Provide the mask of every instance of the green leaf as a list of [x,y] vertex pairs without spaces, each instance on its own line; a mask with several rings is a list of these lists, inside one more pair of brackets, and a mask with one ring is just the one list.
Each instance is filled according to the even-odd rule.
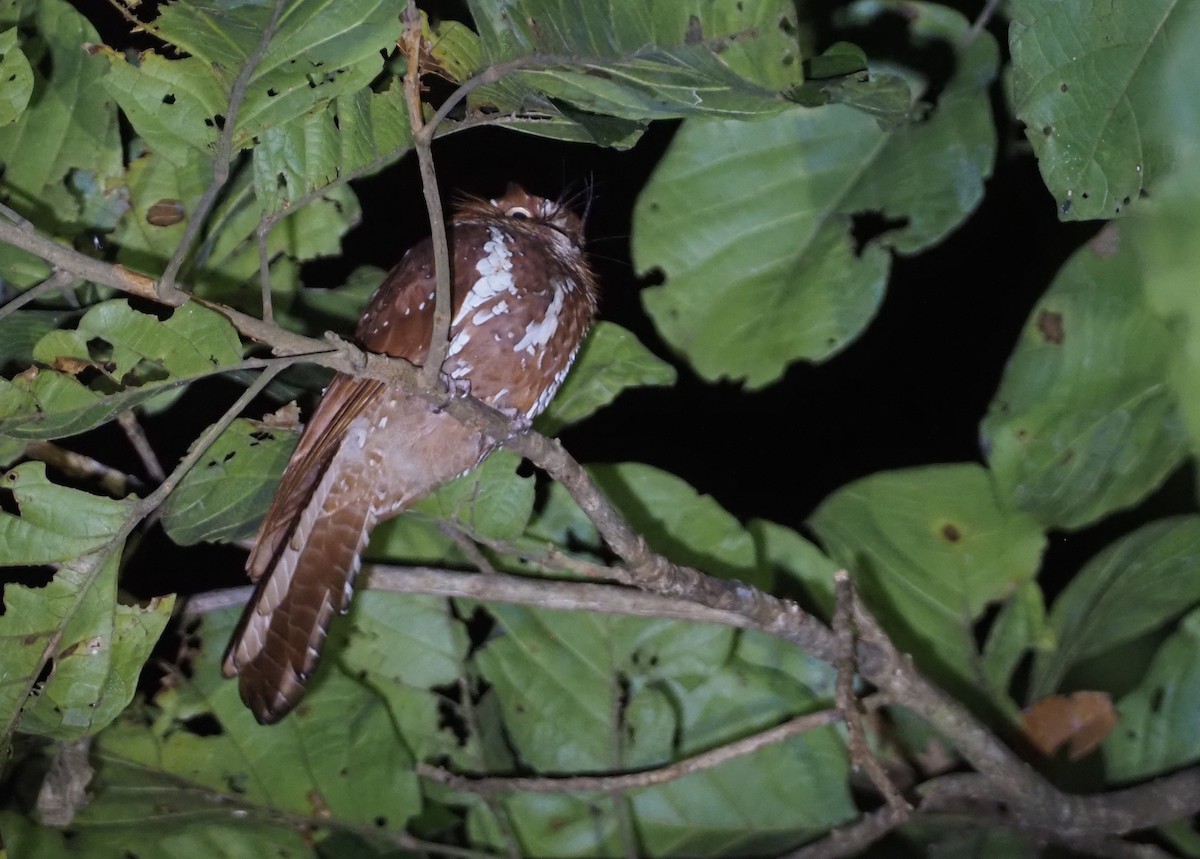
[[1030,699],[1038,699],[1056,691],[1071,666],[1153,631],[1193,607],[1200,599],[1200,578],[1195,574],[1200,558],[1200,516],[1170,518],[1151,523],[1107,547],[1075,576],[1055,601],[1049,621],[1057,642],[1055,649],[1040,654],[1034,664]]
[[472,704],[452,700],[438,690],[443,687],[453,687],[464,674],[463,662],[470,646],[465,625],[453,615],[448,601],[429,597],[362,590],[355,596],[349,621],[343,628],[347,643],[337,651],[338,664],[348,675],[360,677],[384,699],[407,746],[418,759],[446,756],[470,769],[481,765],[480,738],[472,728],[463,742],[447,723],[446,713],[454,713],[468,727],[474,722],[466,710]]
[[[96,732],[116,719],[132,700],[141,671],[172,613],[174,596],[152,599],[145,607],[117,603],[117,573],[120,551],[108,551],[101,555],[83,556],[58,569],[49,585],[37,591],[10,584],[5,592],[6,609],[21,618],[16,628],[0,632],[6,639],[21,636],[21,656],[25,656],[49,657],[53,672],[37,694],[25,705],[18,724],[19,731],[70,741]],[[15,692],[28,689],[31,679],[27,674],[12,685]]]
[[16,120],[26,108],[33,91],[33,72],[27,58],[18,45],[18,32],[15,27],[0,32],[0,80],[4,80],[4,87],[0,94],[0,127]]
[[[119,246],[118,261],[134,270],[150,272],[161,271],[176,249],[199,199],[212,180],[212,162],[195,149],[190,149],[181,155],[181,162],[174,162],[155,152],[147,152],[130,163],[125,177],[131,205],[112,233],[112,241]],[[182,220],[173,224],[153,224],[152,208],[175,204],[179,205]]]
[[27,367],[33,363],[33,349],[41,338],[57,328],[73,314],[69,312],[59,311],[27,310],[22,309],[0,318],[0,369],[10,365],[18,367]]
[[982,443],[1004,503],[1030,513],[1045,527],[1078,528],[1143,499],[1184,459],[1188,440],[1175,396],[1167,383],[1168,364],[1179,345],[1170,328],[1149,311],[1140,288],[1137,254],[1113,225],[1067,262],[1030,316],[981,429]]
[[[303,705],[277,726],[261,727],[240,700],[236,682],[222,678],[219,667],[224,646],[237,618],[237,610],[206,614],[201,630],[203,646],[194,663],[193,676],[159,693],[154,701],[162,713],[150,727],[136,717],[122,720],[98,737],[93,752],[109,766],[141,771],[141,795],[124,793],[131,785],[122,779],[117,788],[118,798],[140,803],[143,837],[161,837],[166,828],[178,825],[175,804],[202,792],[220,804],[245,809],[244,822],[257,825],[278,822],[280,814],[300,817],[319,829],[328,820],[375,828],[377,819],[398,830],[419,810],[421,801],[410,758],[381,699],[365,685],[337,670],[331,659],[324,662]],[[216,717],[221,731],[192,732],[191,723],[199,716]]]
[[[1042,591],[1033,580],[1019,585],[1015,592],[1004,601],[988,633],[982,654],[984,675],[993,692],[993,699],[1007,704],[1012,678],[1025,654],[1031,648],[1041,650],[1048,648],[1053,636],[1045,621],[1045,609]],[[1016,705],[1006,708],[1015,721],[1017,710]],[[1043,696],[1031,693],[1026,699],[1033,700]]]
[[[792,673],[764,664],[746,663],[731,654],[734,631],[713,626],[500,607],[493,608],[506,633],[490,641],[477,656],[481,670],[499,695],[507,731],[523,761],[537,773],[603,771],[681,757],[769,726],[790,715],[823,705],[825,698],[810,691],[805,681],[818,676],[829,689],[831,670]],[[663,786],[628,793],[636,831],[647,855],[716,855],[772,853],[797,843],[854,814],[846,789],[847,757],[834,729],[823,729]],[[585,798],[518,795],[506,801],[507,816],[529,855],[579,856],[595,854],[619,832],[610,804],[597,802],[589,813]],[[471,825],[482,840],[497,841],[498,833],[482,808],[472,810]],[[654,728],[651,741],[635,724]]]
[[975,464],[956,464],[878,473],[843,487],[824,501],[809,521],[833,559],[850,571],[860,592],[901,649],[912,653],[921,667],[960,693],[977,690],[982,669],[972,627],[989,606],[1035,576],[1046,540],[1034,520],[1023,513],[1002,508],[986,471]]
[[215,859],[285,856],[289,859],[320,859],[311,834],[284,823],[231,821],[230,808],[197,808],[195,789],[168,776],[113,762],[105,764],[105,789],[95,796],[67,830],[35,824],[31,816],[0,810],[0,821],[11,856],[57,859],[75,852],[93,859],[127,859],[132,853],[140,859]]
[[748,529],[754,537],[760,558],[763,562],[802,584],[806,592],[815,602],[826,618],[831,617],[834,607],[834,576],[840,567],[815,545],[790,528],[763,520],[753,520],[748,525]]
[[[499,699],[506,729],[520,760],[540,773],[565,773],[595,771],[616,767],[619,753],[614,720],[622,694],[619,674],[642,676],[646,671],[662,676],[679,669],[694,670],[694,665],[667,658],[658,663],[659,648],[669,648],[692,661],[703,654],[720,662],[729,654],[733,630],[585,613],[540,611],[513,606],[495,605],[490,607],[506,634],[491,640],[475,658],[484,678],[494,687]],[[665,746],[651,752],[643,748],[643,754],[655,757],[670,757],[670,735]]]
[[[1011,5],[1010,45],[1013,61],[1011,96],[1014,114],[1024,124],[1042,174],[1063,219],[1111,218],[1135,202],[1147,186],[1158,186],[1175,159],[1173,129],[1180,114],[1193,110],[1194,89],[1171,87],[1171,77],[1178,72],[1170,66],[1174,46],[1192,46],[1200,36],[1200,8],[1195,3],[1155,0],[1133,4],[1113,4],[1103,0],[1068,0],[1048,6],[1036,0],[1015,0]],[[1187,49],[1191,69],[1197,69],[1194,53]]]
[[212,75],[208,66],[197,56],[170,59],[151,51],[143,52],[135,66],[121,51],[104,46],[99,52],[110,62],[109,72],[101,79],[109,95],[115,100],[138,134],[155,153],[181,167],[187,164],[193,152],[211,157],[221,130],[222,118],[228,104],[228,93]]
[[[224,317],[193,302],[175,309],[167,321],[133,310],[123,298],[94,305],[79,321],[77,338],[62,338],[59,331],[48,334],[49,342],[60,349],[67,343],[87,343],[93,361],[104,373],[92,388],[67,373],[44,369],[20,375],[13,382],[0,381],[0,433],[22,439],[45,439],[77,434],[109,420],[119,412],[139,404],[156,395],[240,362],[241,346],[236,332]],[[34,352],[43,361],[51,360],[53,349],[42,349],[39,343]]]
[[555,434],[567,425],[581,421],[611,402],[625,389],[638,386],[672,386],[676,380],[676,372],[673,367],[655,356],[630,332],[613,323],[601,321],[595,325],[562,386],[539,421],[539,427],[545,434]]
[[1140,686],[1117,703],[1118,728],[1109,735],[1103,746],[1107,776],[1110,781],[1129,781],[1138,780],[1192,763],[1200,759],[1200,745],[1195,741],[1200,732],[1200,612],[1194,611],[1183,620],[1178,631],[1163,643]]
[[535,482],[532,477],[522,477],[515,472],[522,459],[517,455],[504,451],[498,451],[488,456],[480,466],[440,488],[412,507],[413,513],[422,513],[436,520],[460,523],[472,533],[496,540],[511,540],[521,535],[530,519],[534,502]]
[[[182,165],[189,147],[209,152],[222,129],[235,80],[256,52],[271,19],[272,4],[228,4],[214,1],[161,6],[158,17],[147,28],[161,39],[182,49],[188,56],[174,60],[152,52],[144,52],[136,66],[114,51],[106,52],[112,67],[108,86],[138,132],[160,155]],[[393,5],[385,0],[347,0],[334,4],[318,0],[297,0],[287,4],[267,49],[248,81],[233,140],[236,147],[249,146],[263,134],[319,109],[336,98],[364,89],[383,69],[382,51],[392,48],[401,32],[401,23]]]
[[[226,204],[215,211],[209,233],[204,242],[203,270],[192,276],[193,291],[206,298],[235,306],[257,314],[261,303],[259,275],[260,259],[257,235],[263,214],[253,195],[249,169],[232,181]],[[325,256],[335,256],[341,253],[341,239],[360,219],[361,209],[353,191],[344,185],[325,188],[314,200],[283,218],[271,228],[267,241],[267,257],[273,261],[270,266],[272,293],[278,306],[290,305],[300,285],[299,263]]]
[[[15,120],[0,126],[0,162],[5,166],[1,188],[19,202],[18,208],[39,225],[55,222],[74,222],[81,214],[80,202],[62,182],[73,170],[90,172],[102,183],[116,182],[122,171],[122,156],[115,105],[106,97],[102,84],[106,62],[80,48],[86,43],[97,43],[100,39],[91,24],[64,0],[47,0],[38,5],[31,24],[44,44],[36,47],[39,54],[45,53],[51,73],[47,79],[35,71],[33,85],[38,94]],[[12,85],[3,86],[6,99]],[[35,55],[28,44],[25,53]]]
[[[130,703],[143,665],[170,616],[174,598],[156,599],[144,607],[118,604],[116,582],[121,543],[117,537],[131,513],[131,503],[103,498],[48,482],[43,462],[27,462],[5,473],[1,485],[12,492],[21,515],[0,512],[0,566],[60,565],[46,584],[37,588],[11,583],[3,587],[4,612],[0,619],[0,717],[5,727],[0,742],[5,744],[14,725],[22,731],[69,741],[91,733],[112,721]],[[52,669],[34,698],[30,695],[46,663]]]
[[108,543],[130,513],[130,503],[97,496],[52,483],[46,478],[46,464],[34,461],[21,464],[6,472],[0,480],[0,487],[11,492],[20,512],[19,516],[0,510],[0,566],[39,565],[63,563],[98,550]]
[[769,572],[759,566],[753,540],[743,526],[709,496],[699,494],[683,480],[667,472],[639,463],[591,465],[589,472],[602,492],[644,538],[652,549],[678,563],[696,567],[709,574],[765,586],[769,585]]
[[314,111],[264,130],[253,153],[255,192],[264,211],[272,212],[287,208],[300,198],[328,185],[341,175],[370,164],[381,168],[398,159],[411,147],[411,131],[401,86],[397,84],[380,94],[363,89],[342,96],[326,109]]
[[[662,270],[667,283],[642,290],[643,303],[663,338],[707,380],[734,379],[756,389],[777,380],[793,360],[824,360],[855,339],[879,307],[890,268],[890,249],[912,254],[939,242],[977,206],[994,157],[995,135],[986,94],[999,60],[995,44],[986,34],[960,51],[956,73],[948,82],[933,113],[923,122],[885,132],[870,115],[843,105],[794,110],[754,123],[698,121],[684,123],[639,198],[634,212],[633,253],[637,271]],[[914,10],[909,36],[916,43],[957,42],[968,30],[967,20],[941,6],[907,3],[904,10]],[[902,223],[856,249],[852,233],[853,217],[874,212]],[[855,8],[883,12],[890,3]]]
[[787,105],[776,93],[801,81],[794,6],[782,0],[746,0],[739,4],[699,4],[692,2],[661,2],[648,6],[627,1],[607,4],[587,4],[564,14],[560,4],[551,0],[525,0],[504,6],[474,0],[469,4],[486,62],[492,64],[526,58],[536,71],[521,71],[516,79],[553,98],[564,100],[587,112],[635,120],[705,114],[744,116],[777,112]]
[[240,419],[232,422],[211,445],[203,458],[184,477],[162,508],[162,525],[171,539],[181,545],[192,545],[201,541],[232,542],[253,536],[272,498],[280,477],[298,441],[298,434],[267,427],[258,422]]

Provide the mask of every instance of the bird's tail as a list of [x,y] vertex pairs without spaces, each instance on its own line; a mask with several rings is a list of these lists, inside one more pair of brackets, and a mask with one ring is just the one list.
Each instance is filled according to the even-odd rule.
[[[228,677],[238,675],[240,696],[262,725],[277,722],[297,705],[318,662],[332,617],[349,608],[353,582],[374,521],[369,493],[348,488],[344,473],[336,467],[326,468],[302,507],[296,506],[284,540],[276,541],[274,558],[252,555],[249,566],[260,565],[257,588],[226,651],[222,672]],[[269,513],[262,531],[281,528],[281,523]]]

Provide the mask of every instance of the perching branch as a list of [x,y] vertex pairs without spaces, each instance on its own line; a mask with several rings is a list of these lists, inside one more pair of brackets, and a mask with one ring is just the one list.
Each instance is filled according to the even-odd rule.
[[[510,419],[467,396],[445,401],[445,391],[424,385],[415,367],[401,360],[364,352],[340,340],[334,347],[220,305],[202,302],[225,316],[243,335],[272,347],[288,363],[305,360],[356,376],[379,379],[443,406],[451,415],[534,462],[568,490],[624,565],[613,572],[646,592],[707,609],[723,616],[736,616],[738,626],[756,629],[799,645],[814,656],[830,663],[837,658],[837,645],[832,630],[791,603],[744,584],[714,578],[655,554],[607,500],[583,469],[558,442],[531,431],[516,433]],[[856,651],[860,676],[929,722],[1004,796],[1019,818],[1044,821],[1065,831],[1122,833],[1200,812],[1200,768],[1123,791],[1093,796],[1068,796],[1049,784],[958,702],[935,687],[901,654],[861,603],[856,603],[854,620],[859,636]],[[28,228],[0,220],[0,239],[30,252],[79,277],[170,306],[196,299],[128,269],[83,255]],[[451,594],[431,584],[427,593]],[[613,594],[606,592],[599,602],[607,603]],[[155,507],[166,495],[152,498]],[[171,478],[159,489],[169,491]]]

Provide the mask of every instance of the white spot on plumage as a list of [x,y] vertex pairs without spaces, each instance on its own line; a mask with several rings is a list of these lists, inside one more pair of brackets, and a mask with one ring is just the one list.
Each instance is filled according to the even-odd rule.
[[490,307],[486,307],[480,310],[473,316],[471,321],[475,325],[479,325],[494,317],[508,313],[509,307],[505,299],[498,300]]
[[506,292],[516,293],[512,272],[512,255],[506,235],[496,228],[489,228],[490,240],[484,244],[484,254],[476,264],[475,269],[480,276],[472,285],[453,321],[456,324],[461,322],[468,314],[482,306],[487,301]]
[[553,279],[552,284],[554,290],[551,302],[542,318],[528,323],[525,329],[525,333],[521,340],[516,343],[513,348],[516,352],[525,351],[532,355],[543,350],[558,328],[561,313],[564,303],[565,292],[560,281]]
[[388,416],[384,415],[385,416],[380,417],[378,424],[379,428],[382,429],[386,428],[388,421]]
[[460,352],[470,340],[470,333],[467,331],[460,331],[450,342],[447,352],[447,357],[454,356]]
[[424,310],[426,306],[426,302],[422,301],[418,306],[418,310]]

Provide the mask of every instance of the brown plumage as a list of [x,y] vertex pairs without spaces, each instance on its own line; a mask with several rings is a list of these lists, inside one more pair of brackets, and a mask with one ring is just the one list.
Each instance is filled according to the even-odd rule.
[[[276,722],[297,705],[316,666],[332,615],[348,610],[360,557],[374,524],[400,512],[442,484],[475,467],[494,447],[493,442],[422,400],[380,383],[338,374],[331,382],[290,460],[246,566],[257,587],[225,654],[224,675],[238,675],[240,694],[261,724]],[[582,251],[582,222],[570,209],[512,186],[496,200],[469,199],[455,211],[451,231],[453,320],[443,373],[466,384],[471,395],[514,416],[532,418],[543,410],[568,371],[596,308],[596,284]],[[431,242],[427,239],[410,250],[379,287],[358,324],[357,337],[363,348],[422,364],[428,352],[434,306],[435,275]]]

